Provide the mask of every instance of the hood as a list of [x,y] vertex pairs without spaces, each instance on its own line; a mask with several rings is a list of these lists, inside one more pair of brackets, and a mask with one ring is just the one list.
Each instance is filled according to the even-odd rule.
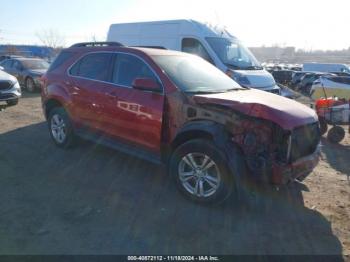
[[286,130],[291,130],[297,127],[318,121],[315,111],[293,100],[276,95],[267,92],[254,89],[249,89],[247,90],[240,90],[224,93],[196,95],[193,98],[196,103],[201,104],[217,104],[226,106],[234,110],[250,116],[259,118],[271,121],[277,124]]
[[47,69],[30,69],[27,71],[31,74],[41,76],[46,73]]
[[235,70],[234,72],[239,83],[239,79],[241,78],[249,80],[249,84],[247,83],[241,83],[245,86],[246,86],[254,88],[258,88],[262,89],[276,85],[275,81],[272,75],[265,70]]
[[15,82],[17,81],[15,77],[1,70],[0,71],[0,81],[10,81]]

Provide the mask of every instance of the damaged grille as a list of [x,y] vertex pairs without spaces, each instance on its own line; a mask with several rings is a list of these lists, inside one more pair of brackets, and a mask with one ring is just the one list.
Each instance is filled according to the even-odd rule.
[[288,154],[288,146],[289,142],[290,132],[286,132],[281,129],[282,128],[276,127],[274,133],[273,138],[274,136],[274,140],[277,146],[277,153],[276,157],[279,162],[286,163],[288,162],[287,156]]
[[316,122],[316,123],[308,125],[307,125],[294,129],[292,133],[292,141],[290,161],[293,162],[301,158],[309,155],[315,152],[320,141],[320,134],[318,122]]
[[12,82],[8,81],[0,81],[0,90],[7,90],[11,88],[12,86]]

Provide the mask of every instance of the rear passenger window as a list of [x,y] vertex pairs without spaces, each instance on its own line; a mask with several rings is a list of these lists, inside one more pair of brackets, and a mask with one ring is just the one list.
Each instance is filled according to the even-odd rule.
[[135,56],[126,54],[118,54],[115,63],[112,82],[116,84],[128,87],[132,87],[132,82],[137,78],[149,78],[153,79],[157,82],[157,78],[153,72],[145,62]]
[[84,57],[76,64],[71,68],[70,73],[71,75],[96,80],[104,81],[108,81],[110,69],[111,60],[113,55],[110,53],[93,53],[95,54],[90,54]]
[[48,72],[50,72],[54,70],[60,66],[68,60],[74,54],[73,52],[63,51],[62,51],[53,62],[48,70]]

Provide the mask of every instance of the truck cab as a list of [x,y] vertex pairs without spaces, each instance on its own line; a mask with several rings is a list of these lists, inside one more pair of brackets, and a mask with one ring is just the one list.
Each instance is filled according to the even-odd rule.
[[225,28],[203,23],[193,20],[171,20],[169,21],[143,22],[135,23],[112,24],[109,29],[107,41],[118,41],[125,45],[133,46],[152,47],[160,47],[173,50],[185,52],[197,55],[209,62],[224,72],[242,86],[258,89],[277,94],[280,94],[280,88],[276,83],[272,75],[263,68],[258,61],[250,51],[239,39],[228,32]]

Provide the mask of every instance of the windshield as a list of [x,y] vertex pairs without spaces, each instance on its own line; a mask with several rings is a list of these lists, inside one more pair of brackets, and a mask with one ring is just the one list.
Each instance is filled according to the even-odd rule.
[[233,69],[252,70],[259,70],[263,69],[260,64],[251,52],[237,40],[215,37],[207,37],[206,39],[209,44],[214,51],[223,63],[229,67],[232,67]]
[[48,69],[49,65],[46,61],[42,60],[25,60],[21,61],[24,67],[28,69]]
[[202,92],[215,93],[228,91],[234,89],[240,89],[241,87],[233,80],[221,71],[201,58],[193,55],[188,55],[184,56],[178,55],[168,56],[152,56],[155,61],[165,72],[179,89],[185,92]]

